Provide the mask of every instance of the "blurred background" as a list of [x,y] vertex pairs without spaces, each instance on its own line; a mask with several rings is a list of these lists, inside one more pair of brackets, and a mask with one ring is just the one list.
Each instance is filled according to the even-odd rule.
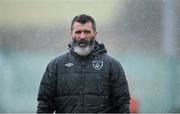
[[138,112],[157,112],[161,113],[166,112],[180,112],[180,45],[178,45],[180,42],[180,0],[0,0],[0,112],[36,112],[37,101],[36,101],[39,84],[47,64],[55,57],[68,51],[67,46],[71,39],[69,34],[71,21],[74,16],[84,13],[93,16],[97,23],[98,41],[104,43],[107,49],[109,54],[118,59],[121,63],[126,73],[130,88],[131,96],[136,99],[138,107]]

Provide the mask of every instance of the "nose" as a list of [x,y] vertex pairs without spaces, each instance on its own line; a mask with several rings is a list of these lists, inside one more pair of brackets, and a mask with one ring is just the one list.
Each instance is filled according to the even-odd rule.
[[86,37],[85,33],[83,31],[80,35],[80,39],[85,39]]

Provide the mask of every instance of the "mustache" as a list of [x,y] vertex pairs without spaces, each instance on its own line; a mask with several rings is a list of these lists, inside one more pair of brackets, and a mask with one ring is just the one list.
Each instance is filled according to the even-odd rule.
[[77,42],[78,45],[83,44],[88,45],[89,43],[90,42],[86,40],[82,40]]
[[94,41],[95,40],[78,40],[80,41],[76,40],[73,40],[73,44],[76,46],[82,44],[88,45],[92,45]]

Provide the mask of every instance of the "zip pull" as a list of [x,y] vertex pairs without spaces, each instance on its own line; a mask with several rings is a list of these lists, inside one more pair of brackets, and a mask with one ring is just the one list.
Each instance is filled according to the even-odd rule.
[[85,61],[83,59],[82,64],[82,66],[85,66]]

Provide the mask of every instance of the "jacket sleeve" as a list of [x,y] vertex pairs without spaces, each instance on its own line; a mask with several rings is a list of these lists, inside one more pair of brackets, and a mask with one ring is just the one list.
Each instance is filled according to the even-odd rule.
[[128,85],[124,71],[122,67],[118,61],[116,61],[111,64],[111,73],[110,90],[110,98],[112,109],[112,111],[110,112],[112,112],[129,113],[130,111],[130,95]]
[[37,113],[50,113],[54,112],[54,100],[56,92],[55,93],[56,89],[56,66],[54,62],[55,61],[51,61],[48,65],[45,71],[40,83],[38,95],[37,99],[38,103],[37,108]]

